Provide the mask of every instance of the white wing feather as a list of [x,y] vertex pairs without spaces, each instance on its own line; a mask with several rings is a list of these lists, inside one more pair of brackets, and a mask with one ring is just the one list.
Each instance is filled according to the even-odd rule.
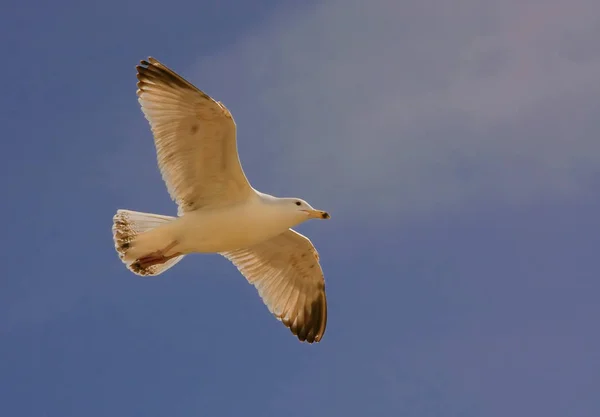
[[150,124],[154,137],[159,167],[171,197],[178,203],[180,214],[203,207],[216,207],[233,204],[248,198],[253,192],[240,164],[237,148],[235,123],[232,116],[225,106],[210,97],[154,58],[150,58],[137,66],[138,89],[137,94],[144,114]]
[[271,312],[289,328],[301,341],[316,342],[320,341],[326,329],[327,315],[327,305],[323,272],[319,263],[318,253],[309,239],[291,229],[275,237],[251,247],[221,254],[234,263],[250,284],[254,285],[263,301]]

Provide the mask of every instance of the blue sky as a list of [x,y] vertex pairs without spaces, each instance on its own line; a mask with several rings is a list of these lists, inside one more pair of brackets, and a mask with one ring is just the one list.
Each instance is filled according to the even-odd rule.
[[[3,92],[0,96],[3,238],[0,242],[0,415],[13,417],[122,416],[495,416],[596,417],[600,414],[599,258],[600,232],[600,124],[598,116],[600,93],[600,3],[590,0],[526,2],[519,0],[397,1],[184,1],[167,3],[111,0],[102,2],[4,2],[0,16]],[[301,344],[269,314],[254,290],[228,261],[216,255],[193,255],[156,279],[140,279],[125,269],[114,251],[110,229],[112,216],[118,207],[167,214],[176,212],[158,173],[150,131],[135,98],[135,64],[151,54],[227,105],[236,118],[242,164],[253,186],[270,194],[301,197],[333,214],[330,222],[310,222],[298,228],[316,244],[326,276],[329,307],[328,329],[321,344]]]

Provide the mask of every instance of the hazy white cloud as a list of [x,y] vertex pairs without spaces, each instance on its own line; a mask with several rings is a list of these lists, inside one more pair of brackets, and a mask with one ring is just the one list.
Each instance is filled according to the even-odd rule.
[[[243,163],[254,183],[259,173],[271,174],[258,187],[281,193],[291,189],[333,209],[357,201],[359,194],[371,199],[364,209],[391,213],[446,209],[483,199],[516,203],[586,191],[593,176],[600,171],[600,126],[595,113],[600,84],[600,19],[600,3],[584,0],[537,3],[470,0],[449,3],[441,0],[399,2],[388,0],[357,2],[330,0],[305,10],[302,14],[276,15],[267,26],[246,36],[219,56],[202,58],[187,76],[224,102],[237,118]],[[257,144],[265,149],[263,155],[253,150]]]

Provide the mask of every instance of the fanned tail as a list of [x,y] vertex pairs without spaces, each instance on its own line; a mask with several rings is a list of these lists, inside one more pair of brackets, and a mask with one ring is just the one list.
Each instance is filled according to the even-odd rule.
[[124,264],[134,273],[141,276],[154,276],[163,273],[181,260],[185,255],[165,257],[163,252],[171,248],[174,243],[168,229],[160,227],[174,221],[175,217],[119,209],[113,218],[112,232],[116,250]]

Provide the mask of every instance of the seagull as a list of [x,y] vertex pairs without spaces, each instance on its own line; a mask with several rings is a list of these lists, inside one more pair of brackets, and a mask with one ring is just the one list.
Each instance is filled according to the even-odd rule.
[[255,190],[246,178],[238,156],[235,121],[228,109],[156,59],[150,57],[137,65],[137,97],[153,134],[159,168],[170,195],[179,207],[177,217],[120,209],[114,214],[112,230],[116,251],[127,268],[135,274],[146,277],[162,274],[181,260],[185,255],[195,253],[217,253],[231,261],[248,282],[253,285],[270,312],[302,342],[319,342],[324,335],[327,319],[327,306],[324,277],[317,251],[310,240],[291,228],[311,219],[329,219],[330,215],[325,211],[315,209],[305,200],[298,198],[280,198]]

